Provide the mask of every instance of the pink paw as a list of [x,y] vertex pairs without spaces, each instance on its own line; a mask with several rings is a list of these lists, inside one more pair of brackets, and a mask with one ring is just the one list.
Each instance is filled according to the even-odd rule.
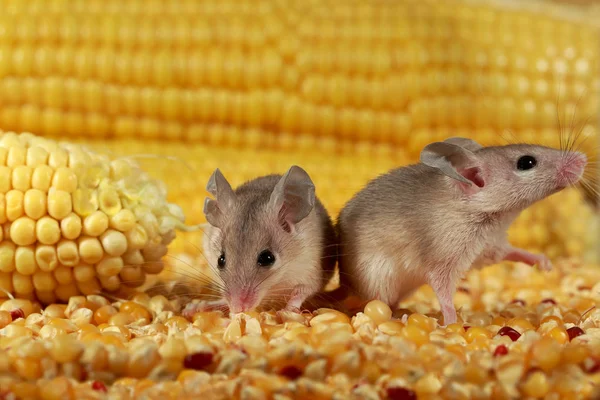
[[549,258],[542,254],[538,255],[536,255],[535,261],[535,265],[537,265],[541,271],[551,271],[553,267],[551,260]]
[[223,311],[226,307],[226,303],[219,301],[199,301],[201,302],[191,303],[187,304],[182,311],[182,316],[187,319],[192,319],[195,314],[201,312],[205,312],[216,311],[218,310]]

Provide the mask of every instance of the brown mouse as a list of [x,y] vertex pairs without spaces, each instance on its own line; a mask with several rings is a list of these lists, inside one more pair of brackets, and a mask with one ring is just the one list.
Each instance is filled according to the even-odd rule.
[[332,221],[325,208],[315,195],[315,186],[306,171],[297,166],[292,166],[285,175],[269,175],[252,180],[233,190],[218,168],[208,182],[207,189],[216,199],[206,198],[204,210],[208,223],[203,242],[204,253],[209,263],[217,272],[223,299],[196,306],[190,304],[183,313],[188,315],[203,309],[227,306],[232,314],[249,311],[259,307],[284,305],[285,309],[297,311],[308,298],[320,292],[332,276],[337,259],[337,236]]
[[467,270],[505,261],[523,262],[533,266],[537,264],[543,270],[550,270],[553,266],[548,258],[511,246],[507,239],[507,229],[522,211],[533,204],[577,182],[581,178],[588,159],[583,153],[526,144],[484,147],[469,139],[456,137],[427,145],[420,155],[420,163],[392,170],[372,180],[346,204],[339,216],[338,225],[340,237],[340,273],[341,285],[336,296],[347,295],[348,291],[364,300],[378,299],[393,307],[423,284],[429,284],[436,293],[446,325],[456,322],[457,316],[453,301],[457,282]]

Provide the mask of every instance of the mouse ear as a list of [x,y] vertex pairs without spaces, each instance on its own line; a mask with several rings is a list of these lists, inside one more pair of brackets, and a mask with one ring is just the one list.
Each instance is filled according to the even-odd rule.
[[217,199],[206,198],[204,206],[204,213],[208,222],[212,225],[218,227],[224,213],[233,206],[235,199],[235,194],[231,186],[218,168],[217,168],[211,176],[205,189]]
[[479,187],[483,187],[483,180],[479,172],[479,168],[473,166],[476,162],[476,156],[470,150],[455,144],[444,142],[435,142],[426,146],[421,153],[420,157],[420,161],[424,164],[437,169],[444,174],[450,177],[470,186],[474,184]]
[[456,145],[471,151],[474,152],[484,147],[471,139],[460,137],[452,137],[445,140],[443,142],[448,143]]
[[314,207],[315,201],[315,186],[305,170],[297,166],[292,166],[276,185],[270,197],[270,205],[275,211],[284,230],[291,232],[295,224],[307,217]]

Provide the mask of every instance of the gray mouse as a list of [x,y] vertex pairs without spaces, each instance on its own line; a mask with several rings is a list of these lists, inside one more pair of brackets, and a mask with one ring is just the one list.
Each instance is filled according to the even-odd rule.
[[257,307],[282,304],[286,310],[299,311],[305,301],[322,290],[332,276],[337,260],[337,235],[332,221],[325,208],[316,196],[314,184],[305,170],[297,166],[292,166],[285,175],[269,175],[246,182],[234,190],[219,169],[215,170],[208,182],[207,189],[216,199],[206,198],[204,209],[208,225],[205,231],[203,244],[204,254],[210,265],[218,271],[219,283],[222,299],[196,305],[189,304],[183,312],[188,315],[201,310],[229,307],[231,313],[251,311]]
[[457,282],[467,270],[505,261],[523,262],[547,271],[553,267],[545,255],[533,254],[510,245],[506,232],[509,226],[522,211],[533,204],[577,182],[581,178],[588,159],[583,153],[525,144],[485,147],[469,139],[454,137],[427,145],[420,154],[420,163],[392,170],[372,180],[344,206],[338,220],[340,243],[339,269],[341,286],[334,295],[340,298],[352,294],[364,300],[378,299],[393,307],[423,284],[430,284],[439,301],[445,325],[458,322],[453,300]]

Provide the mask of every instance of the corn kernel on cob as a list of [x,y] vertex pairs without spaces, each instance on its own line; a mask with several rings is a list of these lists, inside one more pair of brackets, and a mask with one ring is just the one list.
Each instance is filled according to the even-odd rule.
[[[253,144],[273,148],[288,140],[294,148],[301,143],[300,134],[316,139],[333,138],[335,143],[363,141],[409,148],[410,160],[416,160],[423,143],[435,140],[437,130],[462,132],[487,145],[509,129],[518,141],[555,138],[557,114],[563,114],[563,123],[576,107],[580,123],[598,114],[600,90],[598,7],[568,7],[530,1],[517,2],[450,0],[383,2],[292,1],[266,0],[249,2],[135,1],[39,2],[12,0],[0,20],[0,128],[54,135],[157,138],[241,147]],[[595,153],[598,134],[598,118],[592,118],[586,129],[588,151]]]
[[109,157],[95,153],[84,147],[69,143],[57,142],[25,133],[0,132],[0,236],[0,274],[1,296],[13,294],[19,297],[37,298],[46,303],[58,300],[65,301],[75,294],[93,294],[102,291],[115,291],[122,287],[135,287],[143,284],[146,274],[157,274],[163,269],[161,259],[167,252],[167,245],[175,238],[175,228],[181,225],[184,219],[181,209],[167,202],[165,187],[159,182],[153,181],[129,158],[118,158],[111,161]]

